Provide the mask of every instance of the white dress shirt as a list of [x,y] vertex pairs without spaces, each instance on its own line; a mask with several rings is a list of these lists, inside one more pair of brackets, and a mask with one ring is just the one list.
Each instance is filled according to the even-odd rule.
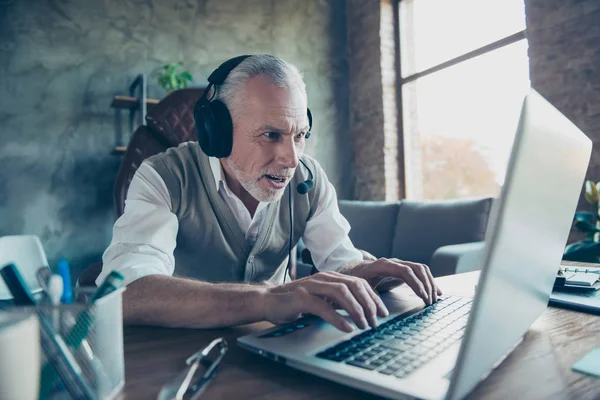
[[[147,163],[142,163],[132,179],[127,195],[124,213],[114,224],[112,241],[103,255],[103,269],[96,282],[101,283],[112,270],[118,270],[124,277],[124,283],[128,284],[144,276],[156,274],[172,276],[175,269],[174,251],[178,229],[178,219],[172,211],[171,199],[165,182],[155,169]],[[319,271],[334,271],[349,262],[362,259],[362,255],[353,245],[348,236],[350,226],[338,209],[336,192],[332,184],[328,181],[322,198],[318,199],[316,211],[307,222],[303,238],[304,243],[311,252],[313,262]],[[270,203],[260,202],[253,217],[239,198],[228,188],[219,159],[210,156],[210,166],[219,195],[231,210],[238,222],[242,231],[246,232],[246,239],[252,247],[255,242]]]

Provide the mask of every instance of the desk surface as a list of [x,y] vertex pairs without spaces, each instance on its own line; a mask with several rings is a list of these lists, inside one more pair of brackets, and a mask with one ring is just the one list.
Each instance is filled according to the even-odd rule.
[[[210,399],[376,399],[377,397],[281,365],[241,349],[235,344],[236,338],[247,333],[272,326],[266,322],[236,328],[212,330],[173,329],[142,327],[126,327],[124,332],[126,373],[126,386],[120,400],[155,399],[163,383],[173,378],[184,365],[184,360],[218,336],[226,337],[230,347],[219,373],[201,398]],[[582,313],[549,307],[531,327],[523,341],[491,375],[477,386],[468,398],[505,399],[600,399],[600,381],[572,372],[570,366],[593,348],[600,347],[600,317]],[[445,294],[470,295],[478,273],[467,273],[461,278],[457,275],[437,279]]]

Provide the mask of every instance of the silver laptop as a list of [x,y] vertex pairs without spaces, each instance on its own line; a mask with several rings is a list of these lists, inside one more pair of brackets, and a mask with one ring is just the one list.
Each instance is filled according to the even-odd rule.
[[378,328],[348,333],[341,332],[322,320],[312,317],[239,338],[238,343],[241,347],[290,366],[343,384],[390,398],[456,399],[463,398],[483,379],[518,345],[533,322],[545,310],[568,235],[591,154],[591,141],[572,123],[536,92],[532,90],[525,98],[504,184],[499,199],[495,202],[488,227],[481,263],[481,273],[475,298],[449,296],[428,307],[414,309],[415,303],[392,292],[382,295],[391,315],[380,320]]

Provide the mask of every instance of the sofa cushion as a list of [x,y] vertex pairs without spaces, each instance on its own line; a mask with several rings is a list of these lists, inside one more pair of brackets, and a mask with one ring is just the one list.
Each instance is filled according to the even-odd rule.
[[339,207],[341,213],[348,221],[351,227],[349,236],[355,247],[367,251],[377,257],[389,257],[392,249],[392,242],[400,203],[396,202],[354,201],[348,201],[340,200]]
[[465,199],[449,201],[436,201],[428,202],[406,201],[401,202],[398,213],[396,226],[391,253],[392,257],[423,263],[428,263],[435,250],[441,246],[480,241],[484,240],[485,232],[492,202],[492,198],[480,198],[476,199]]

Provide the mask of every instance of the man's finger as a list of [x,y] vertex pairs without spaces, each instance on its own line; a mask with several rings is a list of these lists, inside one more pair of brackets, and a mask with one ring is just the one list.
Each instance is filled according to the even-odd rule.
[[309,313],[318,316],[338,329],[344,332],[351,332],[355,329],[338,313],[334,309],[327,301],[310,294],[304,298],[302,302],[301,313]]
[[437,302],[439,296],[440,297],[442,294],[442,292],[433,276],[429,267],[427,267],[426,270],[430,278],[431,282],[433,282],[434,292],[433,290],[434,296],[434,302]]
[[404,262],[410,265],[412,264],[421,266],[427,277],[432,289],[431,293],[432,293],[433,302],[436,302],[439,295],[440,296],[441,295],[441,291],[437,285],[437,284],[434,278],[431,273],[430,269],[427,265],[423,264],[418,264],[410,262]]
[[401,260],[394,258],[390,260],[403,265],[406,265],[411,268],[420,281],[422,282],[424,287],[428,294],[428,300],[425,300],[425,303],[429,305],[436,301],[437,301],[437,286],[429,269],[428,265],[407,261]]
[[380,297],[366,280],[364,280],[364,283],[366,287],[366,289],[368,293],[375,303],[377,307],[377,314],[381,317],[386,317],[390,314],[387,308]]
[[428,296],[423,284],[415,274],[412,268],[406,265],[395,262],[392,260],[386,260],[376,271],[377,275],[393,277],[402,279],[414,292],[426,302],[427,302]]
[[367,322],[366,313],[363,306],[359,303],[350,289],[346,285],[344,282],[332,282],[316,280],[310,280],[305,282],[304,286],[311,294],[326,298],[342,307],[350,316],[358,327],[361,329],[367,328]]
[[416,275],[423,284],[428,295],[428,299],[426,302],[427,305],[431,305],[433,301],[434,289],[434,282],[430,281],[430,278],[426,271],[427,267],[422,264],[405,262],[405,264],[412,268]]
[[[331,281],[340,282],[346,285],[351,290],[352,294],[361,305],[365,315],[371,327],[377,327],[377,314],[383,314],[385,309],[383,302],[379,299],[378,303],[372,296],[378,297],[372,290],[369,285],[364,279],[338,273],[331,273],[321,278]],[[373,292],[372,294],[368,292]]]
[[348,284],[351,289],[353,293],[366,310],[365,314],[369,322],[369,325],[374,328],[377,324],[378,304],[374,299],[369,292],[372,291],[369,284],[362,279],[357,278]]

